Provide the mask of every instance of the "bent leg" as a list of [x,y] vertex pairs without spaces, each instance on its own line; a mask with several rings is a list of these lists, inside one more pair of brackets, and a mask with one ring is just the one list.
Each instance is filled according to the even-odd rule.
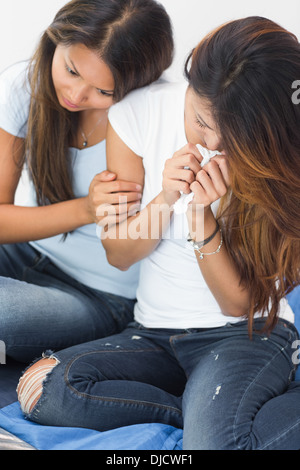
[[[169,424],[178,427],[182,427],[181,402],[180,395],[185,385],[185,375],[174,359],[161,348],[142,336],[140,331],[133,328],[129,328],[120,334],[64,350],[54,355],[58,362],[50,365],[51,369],[42,374],[44,379],[47,375],[40,398],[42,380],[39,377],[39,369],[29,371],[33,382],[30,396],[23,400],[21,395],[22,405],[29,419],[44,425],[82,427],[104,431],[127,425],[154,422]],[[39,398],[36,404],[34,392]],[[37,369],[43,364],[40,360]]]
[[78,283],[53,265],[47,257],[39,254],[28,243],[18,245],[0,246],[0,313],[0,340],[5,343],[7,355],[19,361],[28,363],[48,349],[59,350],[78,344],[116,333],[124,329],[131,320],[134,301],[91,289]]
[[[203,354],[190,376],[183,398],[184,428],[184,449],[221,450],[287,449],[300,448],[300,387],[288,389],[294,370],[292,362],[292,344],[298,333],[281,323],[270,336],[254,335],[252,341],[247,337],[246,326],[244,334],[239,326],[229,327],[222,338]],[[287,406],[289,408],[288,419],[283,418]],[[293,440],[289,441],[287,437],[293,435]]]
[[40,398],[42,394],[43,384],[47,376],[55,366],[59,362],[53,358],[43,358],[30,367],[28,369],[21,378],[18,385],[17,389],[18,399],[20,403],[22,410],[24,414],[30,414]]
[[97,312],[93,303],[82,294],[69,292],[55,287],[43,287],[12,279],[0,278],[0,340],[4,341],[7,355],[22,362],[30,362],[35,358],[40,356],[45,349],[59,350],[82,342],[89,341],[101,336],[97,322],[101,323],[103,336],[111,334],[114,329],[114,321],[109,311],[97,320]]
[[300,450],[300,382],[293,381],[288,388],[283,394],[272,399],[263,406],[258,412],[253,425],[253,431],[260,439],[262,443],[261,450]]
[[34,267],[38,262],[40,258],[40,254],[30,245],[27,243],[21,243],[19,244],[0,245],[0,277],[4,277],[13,279],[22,280],[23,279],[24,271],[29,267]]

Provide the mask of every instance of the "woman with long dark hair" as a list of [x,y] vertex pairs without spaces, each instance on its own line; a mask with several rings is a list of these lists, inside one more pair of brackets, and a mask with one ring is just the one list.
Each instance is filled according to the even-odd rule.
[[20,381],[18,392],[23,411],[30,419],[43,424],[86,427],[101,430],[137,423],[158,422],[184,428],[183,449],[300,449],[300,386],[293,379],[296,366],[295,356],[299,335],[293,324],[294,315],[285,297],[300,281],[300,171],[299,160],[300,138],[300,107],[292,102],[292,83],[300,74],[300,46],[295,36],[266,18],[250,17],[225,24],[208,35],[193,51],[186,64],[187,84],[155,84],[132,93],[110,110],[108,136],[108,168],[124,178],[143,185],[143,209],[117,226],[104,226],[103,241],[110,263],[123,270],[142,259],[134,321],[122,333],[50,355],[31,366]]
[[[61,348],[104,336],[122,330],[131,319],[138,277],[138,265],[124,274],[110,266],[96,231],[93,205],[102,203],[111,204],[118,200],[119,193],[125,195],[129,204],[139,203],[141,190],[135,184],[117,179],[116,175],[106,171],[106,143],[107,113],[110,106],[119,101],[131,90],[145,86],[158,79],[164,70],[172,63],[173,41],[170,20],[164,8],[154,0],[73,0],[62,7],[44,34],[31,61],[19,63],[4,71],[0,78],[1,95],[0,114],[0,188],[0,340],[5,342],[7,355],[21,361],[28,361],[41,354],[45,348]],[[15,192],[23,169],[27,170],[30,177],[31,186],[20,206],[14,205]],[[98,188],[98,201],[93,200],[89,189]],[[124,218],[124,205],[118,205],[118,215]]]
[[[229,255],[238,271],[241,284],[251,293],[248,315],[250,331],[253,325],[253,317],[256,312],[267,311],[265,328],[273,328],[277,320],[280,300],[300,282],[300,248],[299,239],[300,231],[299,208],[299,134],[298,129],[300,108],[292,103],[292,78],[299,75],[299,43],[295,36],[286,32],[282,27],[265,19],[250,19],[240,23],[234,22],[223,28],[219,28],[203,40],[192,53],[186,67],[186,75],[191,89],[195,91],[196,96],[206,101],[221,138],[222,146],[226,151],[230,177],[230,189],[221,200],[218,216]],[[223,40],[227,47],[224,54]]]

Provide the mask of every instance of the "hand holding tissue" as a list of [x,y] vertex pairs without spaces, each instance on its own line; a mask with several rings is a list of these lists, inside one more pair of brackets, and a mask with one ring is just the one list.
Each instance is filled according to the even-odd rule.
[[[188,205],[192,200],[194,196],[194,193],[190,192],[192,193],[186,194],[182,193],[180,198],[178,199],[174,205],[174,212],[177,214],[181,214],[186,212],[187,210]],[[201,166],[202,168],[209,162],[211,158],[215,157],[217,155],[221,155],[221,153],[217,151],[213,151],[209,150],[208,149],[203,147],[199,144],[196,145],[196,146],[203,158],[201,162]]]

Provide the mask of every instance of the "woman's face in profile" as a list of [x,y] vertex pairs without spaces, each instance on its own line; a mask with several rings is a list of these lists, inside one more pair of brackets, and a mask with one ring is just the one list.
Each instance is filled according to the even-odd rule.
[[211,113],[210,107],[208,101],[202,98],[194,92],[192,88],[189,87],[186,94],[185,107],[185,129],[188,142],[195,144],[200,144],[210,150],[217,150],[224,153],[222,146],[222,141]]

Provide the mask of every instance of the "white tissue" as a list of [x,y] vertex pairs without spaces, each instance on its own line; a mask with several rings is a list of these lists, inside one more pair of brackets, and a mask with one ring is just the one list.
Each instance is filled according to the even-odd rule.
[[[194,196],[194,193],[184,194],[181,191],[181,195],[174,205],[174,211],[177,215],[178,214],[186,213],[188,206],[188,205],[192,200]],[[217,155],[221,155],[221,153],[217,151],[213,151],[209,150],[208,149],[203,147],[199,144],[196,145],[203,158],[201,162],[201,167],[203,167],[209,162],[211,158],[215,157]]]

